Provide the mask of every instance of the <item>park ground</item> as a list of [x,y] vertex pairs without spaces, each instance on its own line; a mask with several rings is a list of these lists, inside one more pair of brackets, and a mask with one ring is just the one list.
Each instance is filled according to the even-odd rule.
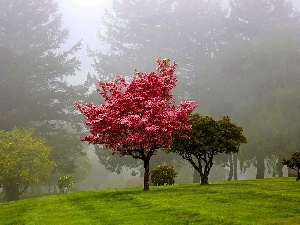
[[0,224],[6,225],[11,224],[82,224],[128,224],[132,225],[153,224],[233,224],[286,224],[293,225],[300,224],[300,183],[295,181],[295,178],[269,178],[269,179],[222,182],[213,182],[209,185],[201,186],[197,184],[180,184],[169,186],[150,187],[150,191],[146,192],[142,191],[142,187],[111,189],[98,191],[80,192],[48,196],[36,196],[24,195],[22,200],[16,202],[0,203]]

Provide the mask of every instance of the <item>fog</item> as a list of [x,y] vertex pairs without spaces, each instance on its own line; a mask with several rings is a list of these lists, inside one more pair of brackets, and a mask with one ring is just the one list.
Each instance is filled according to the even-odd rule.
[[[251,179],[284,176],[288,175],[287,168],[282,166],[281,160],[290,156],[293,151],[299,150],[300,143],[300,124],[299,120],[300,102],[300,10],[300,1],[268,0],[191,1],[155,0],[113,1],[109,0],[89,1],[64,0],[58,1],[30,0],[19,3],[16,1],[0,0],[0,129],[8,131],[15,127],[35,127],[36,134],[46,138],[53,151],[51,158],[57,165],[53,173],[44,185],[55,189],[57,178],[63,174],[74,174],[75,181],[74,190],[85,190],[124,187],[142,186],[143,165],[140,161],[127,156],[121,158],[117,155],[111,156],[110,152],[78,141],[88,132],[84,127],[84,119],[74,106],[74,101],[100,103],[101,99],[95,91],[98,80],[113,79],[114,75],[122,75],[128,78],[137,70],[147,72],[156,70],[156,58],[169,58],[178,62],[178,83],[173,93],[177,102],[184,100],[192,100],[198,103],[195,113],[213,116],[216,120],[225,115],[229,115],[233,122],[244,128],[244,133],[248,140],[248,144],[241,146],[235,165],[231,163],[233,156],[217,156],[208,181],[227,180],[231,168],[236,171],[231,179]],[[150,167],[161,164],[173,165],[178,172],[176,183],[190,183],[196,180],[194,170],[190,164],[178,156],[159,151],[150,161]]]

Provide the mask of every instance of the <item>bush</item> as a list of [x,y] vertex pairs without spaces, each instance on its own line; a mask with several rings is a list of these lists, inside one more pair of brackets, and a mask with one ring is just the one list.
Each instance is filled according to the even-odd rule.
[[152,183],[156,186],[167,185],[173,185],[175,182],[175,177],[176,177],[178,173],[175,170],[173,166],[161,165],[157,166],[155,166],[153,170],[151,172],[151,179]]
[[71,187],[72,187],[75,182],[72,175],[64,175],[60,177],[58,182],[58,186],[62,194],[63,193],[67,193],[68,189],[69,191]]

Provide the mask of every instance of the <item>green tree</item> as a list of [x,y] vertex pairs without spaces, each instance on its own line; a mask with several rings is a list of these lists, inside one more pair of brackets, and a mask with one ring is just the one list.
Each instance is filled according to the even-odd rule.
[[174,152],[180,155],[185,159],[189,161],[194,168],[199,172],[202,186],[208,184],[208,176],[212,166],[213,166],[213,160],[216,155],[223,153],[227,154],[238,153],[239,149],[241,143],[247,143],[246,138],[242,135],[243,131],[242,127],[237,126],[231,122],[229,117],[227,116],[222,117],[219,121],[214,120],[211,116],[202,116],[198,114],[193,114],[190,118],[190,123],[192,126],[192,130],[186,134],[190,137],[189,139],[179,138],[176,139],[170,149],[170,151]]
[[[78,43],[65,52],[61,50],[68,37],[68,30],[62,28],[61,14],[59,14],[57,2],[52,1],[38,0],[22,1],[14,0],[10,1],[6,0],[1,0],[1,16],[0,25],[2,28],[0,34],[0,74],[1,78],[0,89],[1,115],[0,119],[3,129],[10,129],[14,126],[20,126],[24,127],[40,121],[49,120],[57,120],[59,114],[65,114],[64,110],[71,109],[70,100],[73,93],[66,92],[67,88],[67,84],[64,80],[65,76],[72,75],[79,68],[79,62],[74,55],[79,49],[81,43]],[[61,108],[62,103],[66,103],[66,101],[70,102]]]
[[14,128],[11,132],[6,132],[0,129],[0,184],[4,186],[6,194],[6,201],[19,200],[19,189],[20,185],[25,185],[25,187],[32,183],[37,184],[47,179],[51,173],[54,166],[54,162],[48,159],[51,152],[51,147],[47,146],[44,138],[34,136],[34,129],[22,129]]
[[75,182],[73,179],[73,176],[69,174],[65,175],[64,175],[59,178],[58,182],[58,186],[59,188],[61,193],[67,193],[72,187]]

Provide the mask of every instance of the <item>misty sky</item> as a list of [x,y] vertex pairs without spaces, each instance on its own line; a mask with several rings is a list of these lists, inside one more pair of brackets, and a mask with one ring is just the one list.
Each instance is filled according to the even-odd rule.
[[101,19],[105,11],[110,9],[111,5],[111,0],[102,0],[97,4],[93,5],[91,4],[87,4],[89,1],[85,0],[81,2],[87,1],[86,4],[79,4],[80,0],[64,0],[59,2],[63,15],[63,19],[65,26],[69,27],[71,32],[70,37],[73,40],[79,40],[83,38],[85,43],[94,46],[99,44],[99,40],[96,37],[97,32],[101,27]]
[[89,57],[88,59],[86,51],[88,45],[93,49],[101,49],[101,43],[97,37],[97,33],[101,28],[101,20],[104,14],[105,10],[109,10],[111,7],[111,0],[60,0],[59,3],[60,9],[63,15],[64,26],[70,28],[70,37],[68,41],[67,46],[71,46],[83,38],[83,44],[82,49],[79,53],[80,60],[82,64],[81,68],[81,72],[79,72],[76,81],[73,77],[70,83],[77,84],[83,83],[88,72],[91,72],[91,65],[92,61]]

